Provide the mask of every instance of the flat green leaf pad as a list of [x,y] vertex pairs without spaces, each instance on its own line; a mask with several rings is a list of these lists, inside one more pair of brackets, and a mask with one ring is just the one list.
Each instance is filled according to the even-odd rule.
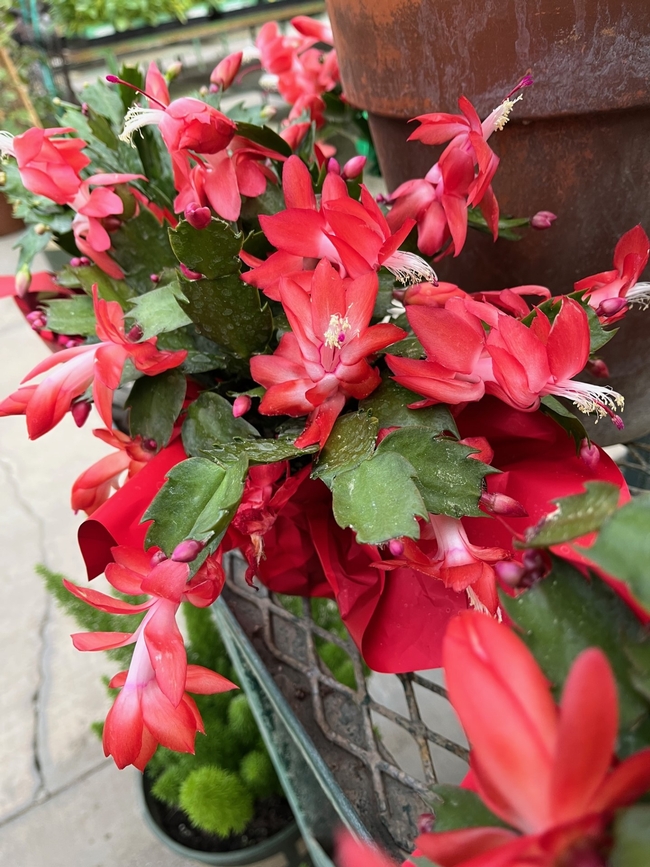
[[616,510],[620,492],[617,485],[604,482],[585,482],[586,492],[552,500],[557,507],[556,511],[544,517],[538,524],[527,531],[525,541],[526,547],[547,547],[576,538],[598,529],[609,516]]
[[380,544],[402,536],[419,538],[419,528],[416,517],[426,517],[427,511],[413,478],[415,471],[408,461],[399,454],[387,453],[377,455],[354,468],[336,476],[332,487],[334,516],[340,527],[351,527],[356,533],[360,543]]

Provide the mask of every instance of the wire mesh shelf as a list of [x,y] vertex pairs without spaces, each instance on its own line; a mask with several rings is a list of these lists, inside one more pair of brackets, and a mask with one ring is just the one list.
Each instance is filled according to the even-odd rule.
[[[262,587],[248,587],[243,577],[243,561],[236,555],[231,558],[224,598],[230,609],[251,640],[260,657],[370,834],[396,854],[408,850],[417,834],[417,816],[430,809],[423,797],[435,782],[459,782],[466,772],[468,754],[464,735],[449,704],[439,670],[395,675],[369,673],[353,641],[340,630],[334,632],[320,624],[314,606],[335,606],[334,602],[279,596]],[[349,660],[346,683],[335,677],[325,661],[330,655],[326,649],[333,646]]]
[[626,454],[616,461],[623,473],[633,496],[650,490],[650,435],[626,444]]

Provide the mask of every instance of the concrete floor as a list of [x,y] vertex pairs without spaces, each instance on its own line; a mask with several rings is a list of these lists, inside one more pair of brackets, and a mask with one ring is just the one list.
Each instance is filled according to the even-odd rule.
[[[23,416],[0,419],[0,545],[3,573],[0,582],[0,738],[0,864],[13,867],[180,867],[191,863],[167,851],[143,825],[135,796],[136,774],[130,770],[120,772],[103,755],[101,744],[90,729],[91,721],[104,718],[109,704],[100,676],[114,673],[115,664],[98,655],[75,651],[69,636],[76,624],[54,607],[33,567],[40,562],[80,583],[86,579],[75,533],[82,518],[69,509],[69,491],[74,480],[84,469],[111,450],[89,434],[91,428],[100,426],[98,416],[91,416],[84,430],[77,429],[69,414],[54,430],[32,443],[28,440]],[[29,328],[11,299],[0,299],[0,398],[15,390],[23,376],[49,352]],[[0,237],[0,274],[12,274],[16,259],[15,236]],[[44,260],[35,263],[34,272],[46,268]]]

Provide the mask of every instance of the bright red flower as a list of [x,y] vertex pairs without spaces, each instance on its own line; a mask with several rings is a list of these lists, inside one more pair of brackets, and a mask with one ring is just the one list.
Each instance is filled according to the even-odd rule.
[[151,61],[146,75],[145,84],[146,93],[151,97],[147,100],[151,109],[156,105],[168,106],[171,101],[167,82],[164,76],[160,71],[155,62]]
[[223,547],[228,550],[234,548],[240,549],[248,563],[245,579],[252,584],[253,577],[257,574],[260,562],[264,556],[264,535],[273,527],[278,515],[298,489],[304,479],[310,472],[310,468],[306,467],[294,475],[290,475],[290,466],[288,461],[274,463],[250,467],[248,473],[241,502],[227,532]]
[[470,605],[493,615],[497,612],[499,602],[496,587],[496,577],[491,564],[510,558],[510,550],[496,547],[483,547],[471,544],[462,523],[459,519],[443,515],[429,515],[429,520],[421,529],[421,538],[418,543],[406,538],[400,540],[403,547],[403,556],[384,560],[375,564],[377,568],[391,570],[402,567],[406,567],[441,581],[445,587],[458,592],[466,592]]
[[265,164],[268,159],[284,161],[287,157],[236,135],[226,149],[199,159],[192,166],[188,154],[180,152],[173,157],[175,185],[178,191],[174,204],[175,212],[182,213],[191,203],[211,207],[222,218],[229,221],[237,221],[241,211],[241,196],[256,197],[264,193],[268,182],[277,183],[276,174]]
[[491,364],[485,348],[485,332],[479,317],[467,311],[463,298],[454,293],[442,309],[428,305],[407,305],[407,318],[427,354],[427,360],[412,359],[387,355],[386,360],[398,383],[434,401],[455,404],[479,400],[485,392],[485,379],[491,376]]
[[624,299],[629,303],[639,303],[646,308],[650,303],[650,284],[645,282],[637,282],[648,261],[650,254],[650,240],[641,226],[637,225],[622,236],[616,246],[613,259],[614,269],[609,271],[601,272],[582,279],[574,284],[575,291],[584,291],[589,303],[603,319],[610,323],[622,318],[628,308],[624,303],[619,307],[611,302],[617,299]]
[[308,111],[312,120],[319,126],[324,124],[322,92],[333,90],[339,83],[340,79],[336,52],[332,50],[324,53],[313,46],[318,42],[332,46],[332,32],[328,26],[305,16],[297,16],[291,22],[299,34],[283,35],[276,22],[268,22],[260,29],[256,42],[263,69],[277,78],[277,88],[284,99],[293,106],[290,119],[296,118],[304,111]]
[[143,447],[141,437],[132,438],[117,430],[96,429],[92,432],[98,438],[117,449],[117,452],[102,458],[85,471],[77,478],[72,487],[71,505],[74,512],[83,511],[89,516],[94,512],[106,501],[113,491],[120,487],[120,478],[126,470],[128,480],[138,473],[154,455],[154,451]]
[[32,128],[14,138],[8,133],[0,132],[0,153],[15,156],[22,182],[26,189],[37,195],[46,197],[60,205],[70,204],[75,197],[81,184],[80,172],[90,163],[90,159],[81,152],[86,146],[86,142],[77,138],[63,138],[64,133],[77,132],[72,128],[55,128],[46,129]]
[[201,606],[212,604],[223,586],[223,571],[219,559],[217,571],[210,572],[205,565],[190,582],[189,564],[167,559],[162,559],[136,548],[119,547],[112,549],[115,562],[106,567],[106,578],[116,590],[130,595],[147,594],[151,598],[137,605],[64,580],[65,587],[78,598],[98,609],[113,614],[147,613],[134,633],[79,633],[72,636],[75,647],[83,651],[107,650],[136,643],[129,671],[118,674],[111,682],[112,687],[123,687],[107,717],[103,737],[105,755],[112,755],[119,768],[132,764],[143,770],[159,743],[171,749],[183,752],[193,752],[196,731],[203,731],[201,717],[193,701],[185,692],[212,693],[225,691],[236,687],[220,675],[198,666],[188,666],[183,639],[176,623],[177,610],[184,599]]
[[[449,298],[443,309],[430,306],[407,306],[407,317],[427,354],[427,361],[387,355],[387,361],[398,382],[435,402],[459,403],[478,400],[487,392],[495,395],[508,404],[524,411],[536,410],[543,395],[555,395],[568,398],[583,412],[593,412],[599,417],[609,416],[618,427],[624,426],[615,409],[623,406],[623,398],[609,387],[593,385],[572,379],[588,362],[590,347],[590,334],[588,318],[584,309],[574,299],[564,298],[553,322],[538,308],[529,327],[491,304],[468,297],[457,296]],[[514,306],[517,298],[515,293],[504,301]],[[481,322],[490,326],[487,335]]]
[[124,130],[120,138],[129,141],[136,130],[148,125],[157,125],[167,148],[173,156],[179,151],[189,151],[201,154],[215,154],[227,147],[236,132],[236,124],[224,114],[201,100],[191,97],[183,97],[167,103],[163,94],[159,103],[160,108],[146,108],[136,105],[130,108],[125,119]]
[[227,90],[231,85],[241,66],[244,52],[240,51],[228,55],[217,64],[210,75],[210,82],[215,85],[223,91]]
[[369,325],[378,289],[377,277],[372,271],[354,280],[343,280],[327,260],[323,258],[313,273],[310,295],[292,280],[285,278],[280,281],[280,298],[293,331],[284,334],[274,355],[254,355],[250,362],[252,378],[267,388],[259,408],[261,414],[272,415],[284,414],[296,417],[308,415],[307,428],[295,442],[299,448],[318,442],[323,447],[347,397],[361,399],[368,396],[380,382],[379,372],[368,364],[367,357],[405,336],[405,331],[392,324]]
[[112,393],[119,387],[125,360],[130,359],[138,370],[148,375],[155,375],[183,363],[187,354],[185,350],[171,351],[156,349],[156,336],[140,342],[124,332],[124,314],[118,302],[108,302],[99,298],[96,284],[93,288],[93,299],[97,333],[100,343],[81,345],[55,353],[41,362],[24,378],[24,382],[50,370],[55,369],[37,385],[22,386],[0,404],[0,416],[25,414],[30,439],[36,439],[53,428],[70,408],[74,400],[84,394],[92,384],[93,399],[103,421],[108,428],[112,428]]
[[421,125],[410,135],[409,140],[418,140],[431,145],[439,145],[451,140],[438,160],[423,179],[410,180],[399,186],[387,199],[393,206],[388,216],[389,225],[395,231],[408,219],[416,219],[418,226],[418,247],[426,255],[438,254],[450,238],[452,242],[442,254],[458,256],[464,245],[467,231],[467,211],[469,207],[479,206],[495,240],[498,235],[499,207],[490,185],[500,161],[486,142],[492,133],[503,128],[516,101],[510,98],[520,89],[533,83],[527,76],[482,123],[475,109],[466,97],[461,96],[458,103],[462,113],[458,115],[437,112],[416,117]]
[[108,173],[95,175],[82,182],[74,199],[70,204],[77,213],[72,222],[72,228],[77,246],[81,252],[90,258],[106,273],[115,279],[121,279],[125,276],[122,270],[107,253],[111,246],[110,236],[102,222],[104,218],[123,214],[124,202],[110,187],[138,179],[144,179],[143,175]]
[[339,837],[336,843],[336,855],[335,862],[338,867],[394,867],[393,862],[376,847],[356,839],[347,832],[343,832]]
[[338,266],[342,276],[355,278],[384,266],[403,281],[427,279],[435,281],[435,273],[420,257],[398,250],[414,223],[406,221],[398,233],[392,234],[384,216],[369,192],[361,184],[361,202],[351,199],[345,180],[331,171],[325,176],[319,209],[308,168],[295,154],[284,163],[282,181],[286,210],[270,216],[260,215],[260,223],[267,238],[278,250],[262,263],[244,254],[241,259],[255,268],[242,276],[245,281],[260,288],[272,299],[279,300],[278,281],[280,274],[289,268],[292,273],[302,270],[313,260],[325,258]]
[[443,656],[449,696],[470,741],[471,783],[490,810],[514,828],[473,828],[421,835],[416,842],[419,852],[443,867],[517,867],[524,864],[554,867],[574,849],[596,852],[606,840],[602,837],[616,809],[634,802],[650,788],[650,748],[616,765],[614,752],[618,726],[618,701],[616,685],[609,663],[600,649],[587,649],[576,659],[567,678],[559,709],[554,703],[548,683],[529,650],[509,628],[473,611],[453,619],[444,638]]
[[493,381],[486,380],[486,390],[513,406],[525,410],[536,409],[543,395],[554,395],[568,398],[583,412],[593,412],[600,418],[607,416],[621,429],[624,424],[615,412],[624,405],[624,399],[610,388],[576,381],[571,378],[584,368],[589,358],[590,332],[586,311],[573,299],[563,298],[560,311],[552,322],[538,309],[530,327],[509,316],[499,315],[498,326],[491,329],[486,339],[486,348],[492,360]]

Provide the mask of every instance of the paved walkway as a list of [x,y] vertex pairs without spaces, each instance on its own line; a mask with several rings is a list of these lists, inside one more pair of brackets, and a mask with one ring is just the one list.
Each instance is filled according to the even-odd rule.
[[[69,415],[52,431],[35,442],[28,441],[24,417],[0,418],[0,548],[3,557],[0,584],[0,755],[0,864],[9,867],[180,867],[193,863],[177,857],[157,842],[143,824],[135,796],[136,774],[130,770],[119,772],[103,755],[101,744],[89,727],[92,720],[103,719],[110,704],[100,676],[114,673],[115,664],[100,654],[82,654],[74,650],[69,636],[76,624],[53,605],[33,567],[40,562],[80,583],[86,578],[76,541],[76,529],[81,520],[69,508],[70,485],[83,470],[110,450],[89,434],[91,428],[101,426],[94,410],[84,429],[78,430]],[[23,376],[49,352],[30,329],[10,299],[0,299],[0,398],[15,390]],[[13,273],[16,254],[11,248],[16,236],[0,237],[0,274]],[[48,267],[42,259],[34,264],[34,272]]]

